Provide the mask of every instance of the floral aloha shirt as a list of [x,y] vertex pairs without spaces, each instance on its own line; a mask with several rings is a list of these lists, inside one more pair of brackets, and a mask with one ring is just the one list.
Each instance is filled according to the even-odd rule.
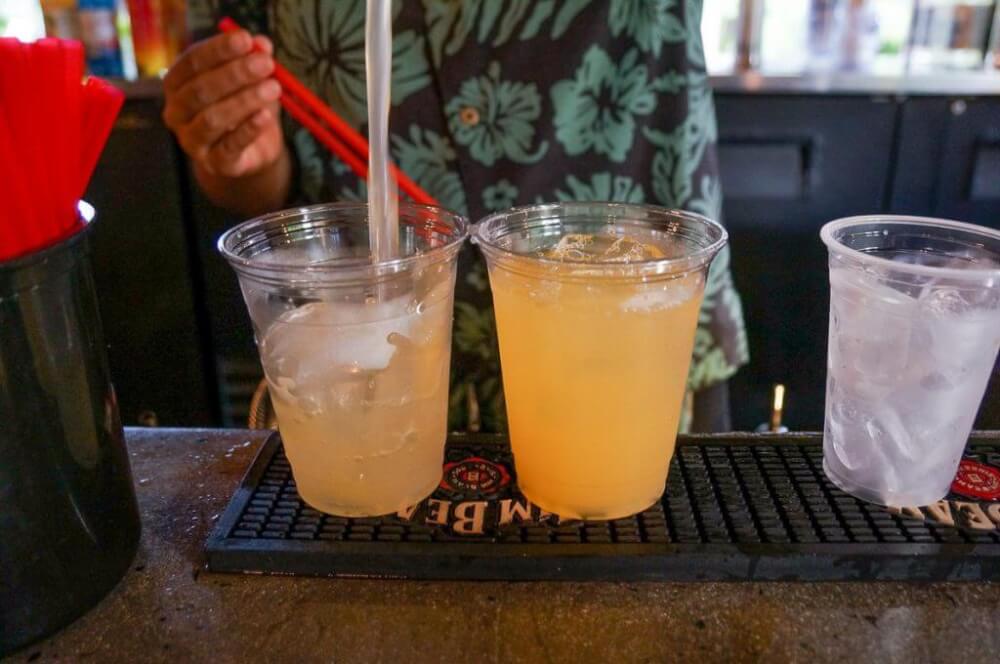
[[[392,156],[402,170],[445,206],[475,219],[510,206],[551,201],[602,200],[652,204],[689,210],[720,219],[721,196],[715,148],[717,138],[713,99],[706,74],[700,32],[701,0],[395,0],[394,5],[393,75],[390,125]],[[365,0],[206,0],[190,3],[194,31],[205,35],[220,15],[229,15],[252,31],[270,35],[277,58],[353,126],[363,129],[366,120],[364,34]],[[494,319],[484,261],[468,246],[460,258],[456,296],[450,422],[452,429],[505,430],[506,424]],[[717,257],[709,277],[697,331],[688,389],[695,394],[730,377],[748,358],[740,301],[731,281],[728,247]],[[288,117],[285,134],[297,163],[296,203],[366,199],[365,184]]]

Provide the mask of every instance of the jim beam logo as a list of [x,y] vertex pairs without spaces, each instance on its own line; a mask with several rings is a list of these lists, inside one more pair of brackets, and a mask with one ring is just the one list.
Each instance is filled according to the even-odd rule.
[[444,465],[440,488],[446,491],[450,491],[461,494],[470,494],[480,496],[488,496],[496,493],[510,484],[511,476],[505,466],[479,457],[471,457],[457,462],[448,463]]
[[[445,465],[439,490],[454,499],[432,498],[396,513],[402,519],[449,528],[454,534],[468,537],[485,536],[507,525],[525,523],[559,523],[559,517],[538,507],[519,494],[514,497],[499,499],[499,494],[511,484],[512,477],[505,465],[479,457],[469,457]],[[961,463],[951,488],[953,493],[973,500],[942,500],[935,504],[921,507],[888,508],[890,512],[915,519],[931,521],[944,526],[964,528],[977,531],[1000,531],[1000,469],[965,458]]]
[[951,488],[953,493],[974,500],[943,500],[931,505],[920,507],[888,508],[890,512],[919,520],[927,520],[944,526],[964,528],[970,530],[987,532],[1000,530],[1000,501],[1000,480],[1000,469],[965,458],[961,463]]
[[[445,464],[439,491],[456,499],[430,498],[421,503],[398,512],[396,516],[409,521],[421,521],[427,525],[447,527],[456,535],[475,537],[489,534],[501,527],[511,524],[525,523],[556,522],[558,517],[539,508],[522,496],[499,499],[499,494],[511,484],[512,475],[505,465],[475,456]],[[463,500],[466,498],[481,498],[477,500]]]

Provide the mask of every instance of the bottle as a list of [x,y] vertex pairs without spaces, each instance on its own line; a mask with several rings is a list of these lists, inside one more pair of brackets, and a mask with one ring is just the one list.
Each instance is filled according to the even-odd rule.
[[43,17],[38,0],[0,0],[0,37],[13,37],[25,41],[31,41],[45,36]]
[[124,77],[129,80],[135,80],[138,75],[130,16],[126,0],[115,0],[115,24],[121,55]]
[[75,0],[42,0],[40,4],[43,13],[46,36],[54,38],[80,40],[80,32]]
[[148,77],[156,77],[162,75],[169,65],[167,47],[165,40],[164,11],[163,0],[128,0],[128,8],[131,21],[135,53],[139,74]]
[[78,0],[78,13],[80,29],[80,38],[84,45],[88,70],[92,74],[100,76],[135,78],[134,58],[131,54],[131,30],[124,4],[118,0]]
[[845,0],[813,0],[810,4],[808,43],[809,52],[808,69],[813,72],[829,73],[839,68],[840,45],[843,40],[847,6]]
[[187,13],[188,11],[187,0],[164,0],[164,26],[166,31],[165,42],[167,49],[168,65],[172,65],[189,44],[190,36],[188,29]]
[[880,45],[880,31],[878,17],[870,0],[850,0],[847,9],[841,45],[842,50],[839,65],[841,71],[866,72],[872,70]]

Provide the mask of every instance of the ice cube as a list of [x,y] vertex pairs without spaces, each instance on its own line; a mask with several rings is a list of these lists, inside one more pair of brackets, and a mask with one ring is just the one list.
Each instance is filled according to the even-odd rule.
[[965,300],[961,292],[957,289],[936,287],[925,287],[919,298],[920,305],[922,314],[938,317],[950,314],[961,314],[970,310],[970,305]]
[[828,411],[826,420],[827,438],[825,444],[844,473],[849,474],[855,483],[873,490],[881,490],[891,486],[898,486],[902,478],[899,468],[912,465],[908,433],[898,413],[889,404],[872,399],[863,392],[856,390],[856,385],[831,379],[828,392]]
[[830,361],[835,371],[845,368],[851,369],[855,375],[873,386],[891,386],[906,369],[911,356],[911,339],[917,304],[915,299],[884,285],[876,276],[848,269],[835,269],[830,272],[831,286],[831,328]]
[[386,302],[365,304],[314,302],[287,312],[278,318],[266,332],[260,344],[261,359],[270,384],[277,398],[293,404],[306,415],[315,415],[333,407],[346,407],[363,403],[373,389],[369,385],[374,374],[388,366],[398,346],[389,339],[405,339],[419,314],[407,311],[405,297]]
[[336,255],[331,250],[319,243],[310,243],[305,245],[297,244],[273,247],[270,251],[262,252],[253,257],[255,261],[262,264],[275,263],[289,265],[300,265],[304,266],[327,260]]
[[421,345],[416,344],[405,337],[393,335],[392,342],[397,345],[398,349],[386,370],[374,374],[373,391],[371,397],[372,402],[381,405],[399,406],[412,401],[431,398],[441,389],[446,389],[448,377],[447,345],[437,341]]
[[832,402],[827,420],[827,426],[829,430],[829,438],[837,458],[846,469],[853,471],[862,467],[868,457],[865,451],[866,446],[862,441],[860,445],[857,436],[851,435],[851,426],[858,416],[858,409],[854,401],[841,397],[837,400]]
[[289,403],[295,402],[295,398],[292,392],[295,386],[294,380],[285,376],[277,376],[272,380],[268,379],[268,388],[274,398]]
[[665,257],[663,252],[653,245],[646,244],[626,236],[622,236],[614,240],[603,252],[601,256],[601,262],[627,263]]
[[363,371],[373,371],[385,369],[397,348],[388,340],[391,334],[407,335],[419,314],[407,309],[408,298],[398,298],[387,302],[375,303],[344,303],[314,302],[288,312],[275,321],[267,332],[261,349],[266,359],[278,366],[294,363],[303,367],[296,375],[312,373],[308,367],[348,367]]
[[[953,375],[955,381],[961,380],[961,374],[972,372],[982,363],[984,357],[992,357],[1000,340],[1000,317],[997,312],[968,310],[968,303],[956,303],[954,295],[928,296],[928,300],[922,308],[920,325],[926,330],[927,343],[924,350],[945,373]],[[961,309],[965,308],[965,312],[956,312],[955,308]]]
[[871,404],[871,410],[864,420],[865,429],[873,445],[881,450],[883,459],[891,466],[897,468],[916,462],[921,457],[923,452],[918,440],[913,437],[905,424],[904,419],[898,409],[887,403]]
[[542,252],[543,257],[556,260],[579,262],[614,263],[629,263],[666,257],[664,252],[654,245],[641,242],[628,236],[577,234],[569,234],[564,236],[553,246]]
[[569,234],[564,236],[553,246],[543,252],[544,257],[556,260],[572,261],[576,262],[594,260],[595,254],[589,249],[594,243],[594,236],[585,234]]
[[655,282],[644,284],[637,288],[637,292],[626,299],[621,305],[621,310],[627,312],[641,312],[667,309],[675,307],[689,301],[696,296],[701,285],[701,275],[696,274],[664,282]]
[[924,352],[910,375],[901,377],[899,387],[878,407],[883,411],[894,414],[898,424],[906,433],[896,438],[888,449],[889,459],[906,479],[905,490],[924,484],[926,477],[933,483],[941,483],[940,474],[954,471],[950,459],[964,447],[986,379],[956,382],[954,375],[927,364],[928,356]]

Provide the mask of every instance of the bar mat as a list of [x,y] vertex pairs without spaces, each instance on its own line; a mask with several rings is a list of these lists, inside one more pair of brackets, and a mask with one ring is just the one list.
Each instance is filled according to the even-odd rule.
[[638,516],[606,522],[565,521],[539,510],[519,493],[509,447],[503,436],[455,435],[448,441],[443,481],[431,497],[405,513],[379,518],[344,518],[322,514],[300,501],[278,433],[265,443],[206,544],[207,565],[211,571],[379,578],[533,580],[998,580],[1000,574],[1000,433],[974,433],[949,498],[933,506],[890,510],[849,497],[830,483],[823,473],[820,434],[734,434],[680,437],[662,501]]

